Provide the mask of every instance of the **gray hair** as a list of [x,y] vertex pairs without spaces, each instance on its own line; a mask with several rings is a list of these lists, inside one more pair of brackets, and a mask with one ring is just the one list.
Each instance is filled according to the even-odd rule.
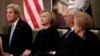
[[80,9],[73,7],[75,8],[69,8],[68,10],[69,14],[74,16],[82,11]]
[[10,4],[6,7],[8,8],[12,8],[14,10],[15,14],[18,14],[20,16],[21,9],[19,5],[15,4]]

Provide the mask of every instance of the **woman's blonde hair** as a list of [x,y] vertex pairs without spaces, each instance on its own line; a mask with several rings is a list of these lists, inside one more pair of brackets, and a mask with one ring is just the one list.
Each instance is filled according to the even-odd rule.
[[94,23],[93,20],[93,19],[88,13],[84,12],[81,12],[77,14],[74,16],[74,23],[79,25],[79,27],[81,27],[83,29],[88,29],[93,28]]
[[47,15],[50,23],[52,26],[55,22],[55,14],[51,11],[46,9],[42,11],[41,10],[40,15],[45,12],[46,12]]

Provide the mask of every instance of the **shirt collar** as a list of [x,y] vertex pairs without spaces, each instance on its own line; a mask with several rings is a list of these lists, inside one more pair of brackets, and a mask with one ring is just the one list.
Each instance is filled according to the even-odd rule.
[[19,19],[19,18],[13,23],[11,23],[15,26],[16,25]]
[[15,28],[19,19],[19,18],[13,23],[12,24],[14,27]]
[[71,30],[71,32],[74,31],[74,27],[72,27]]

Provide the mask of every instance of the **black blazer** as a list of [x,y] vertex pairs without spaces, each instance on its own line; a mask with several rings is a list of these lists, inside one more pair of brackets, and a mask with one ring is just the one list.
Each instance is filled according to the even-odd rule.
[[99,37],[98,37],[92,32],[88,30],[87,29],[84,35],[84,39],[82,39],[82,40],[79,53],[80,55],[78,56],[100,56],[99,52],[97,51],[100,51],[100,48]]
[[[74,52],[78,52],[76,51],[77,49],[80,45],[80,41],[81,41],[79,37],[76,37],[79,35],[77,35],[73,32],[71,32],[66,39],[65,37],[67,33],[62,37],[61,38],[60,42],[59,40],[58,50],[56,52],[55,56],[72,56],[76,53]],[[63,39],[62,40],[62,38],[63,38]]]
[[39,31],[37,35],[34,43],[32,49],[32,53],[33,55],[37,53],[38,52],[42,53],[41,52],[43,53],[44,52],[48,52],[52,50],[52,51],[57,49],[58,40],[59,38],[59,34],[55,27],[52,26],[47,29],[43,29]]
[[24,22],[20,19],[19,20],[17,24],[13,34],[11,44],[9,48],[9,43],[10,33],[11,27],[9,28],[8,33],[7,44],[5,52],[7,52],[13,54],[14,56],[18,56],[22,54],[25,49],[30,49],[32,44],[32,30],[28,24]]
[[55,56],[91,56],[91,55],[95,56],[96,54],[96,56],[100,54],[95,50],[98,50],[99,52],[100,48],[99,50],[100,47],[98,43],[99,43],[99,40],[97,36],[92,32],[88,30],[87,29],[84,35],[84,39],[80,39],[82,38],[76,34],[75,32],[74,34],[74,31],[70,33],[68,37],[66,38],[64,38],[66,36],[63,36],[63,39],[59,42],[58,50],[56,52]]

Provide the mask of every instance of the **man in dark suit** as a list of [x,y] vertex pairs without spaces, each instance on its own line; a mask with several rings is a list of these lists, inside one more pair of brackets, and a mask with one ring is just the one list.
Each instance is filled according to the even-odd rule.
[[4,52],[5,52],[4,55],[5,56],[12,56],[10,55],[15,56],[20,56],[24,50],[29,49],[31,48],[32,42],[32,29],[31,28],[26,22],[22,21],[22,19],[20,17],[20,9],[19,5],[15,4],[9,4],[7,7],[7,19],[9,23],[10,21],[11,25],[8,30],[7,44],[6,48]]
[[[96,56],[94,55],[98,56],[99,55],[100,56],[96,50],[100,50],[98,46],[99,46],[99,40],[97,36],[93,33],[90,31],[89,30],[92,26],[93,28],[93,22],[90,20],[92,19],[89,15],[84,13],[84,12],[79,11],[74,8],[72,8],[68,10],[65,16],[66,25],[71,28],[71,32],[69,34],[68,32],[64,35],[60,41],[58,46],[58,50],[54,51],[50,51],[49,53],[54,55],[55,56],[92,56],[90,55]],[[73,22],[74,20],[74,24]],[[79,22],[81,23],[78,23]]]
[[[75,48],[79,45],[76,45],[80,43],[78,40],[77,42],[78,38],[76,38],[76,34],[75,36],[73,32],[74,28],[73,29],[74,21],[74,15],[75,15],[80,12],[82,12],[77,8],[70,8],[70,10],[69,8],[67,12],[66,12],[64,20],[65,20],[66,25],[69,29],[61,38],[58,45],[58,50],[54,51],[50,51],[49,53],[54,55],[55,56],[70,56],[74,55],[74,49],[76,52]],[[75,40],[75,41],[74,42],[74,40]]]

